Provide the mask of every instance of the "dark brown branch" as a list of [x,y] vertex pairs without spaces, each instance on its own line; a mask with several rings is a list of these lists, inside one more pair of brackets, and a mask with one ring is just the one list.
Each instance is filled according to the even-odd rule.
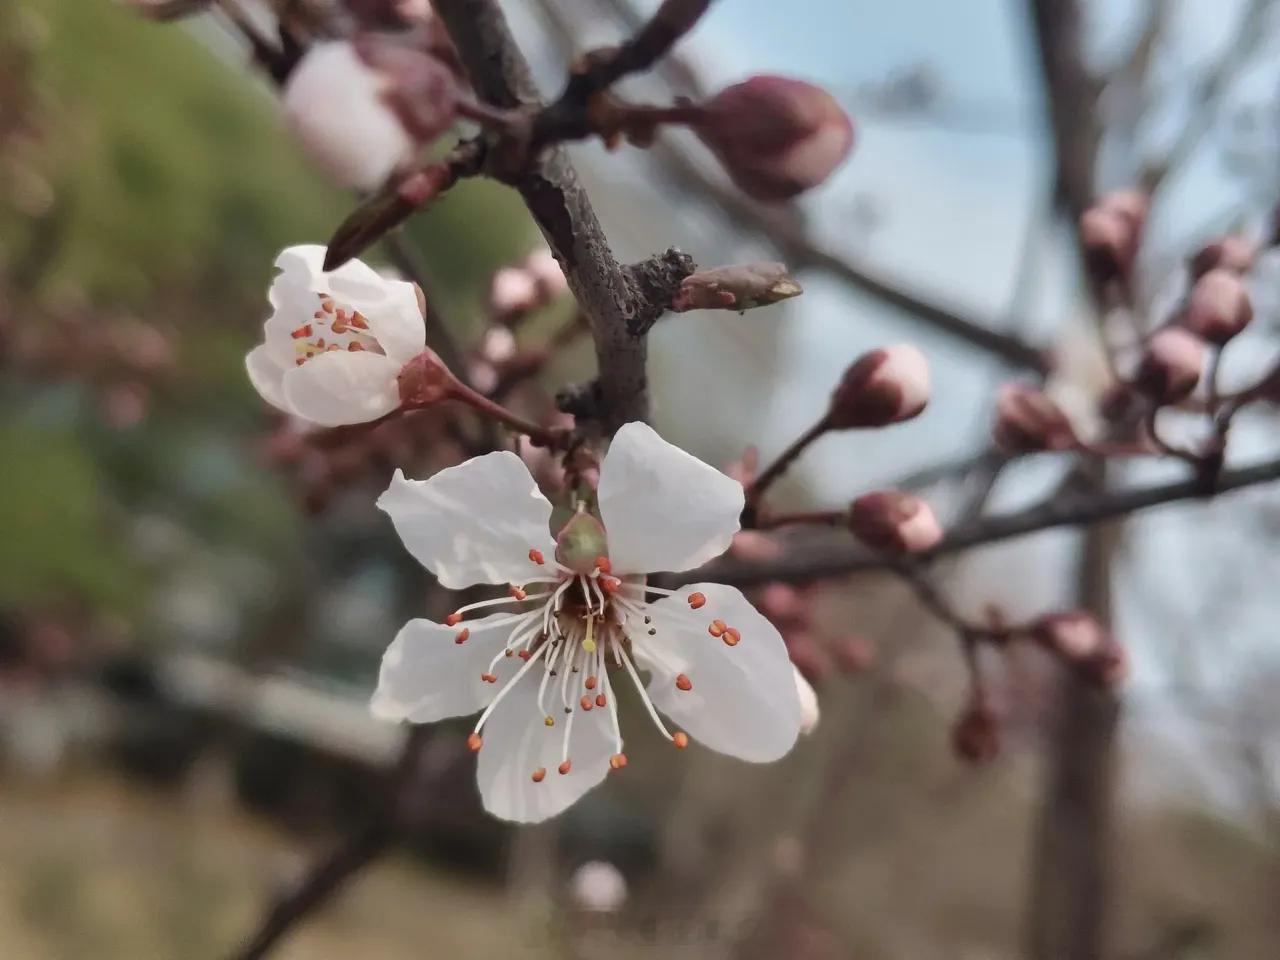
[[[1089,525],[1179,501],[1207,498],[1201,480],[1194,478],[1155,486],[1075,497],[1065,494],[1022,511],[977,518],[950,531],[939,546],[919,559],[926,560],[957,553],[971,548],[1060,527]],[[857,547],[835,550],[793,551],[787,558],[763,564],[724,560],[680,576],[679,581],[713,580],[748,586],[771,581],[807,581],[886,569],[885,559]],[[1256,485],[1280,480],[1280,459],[1222,473],[1216,495]]]
[[[613,255],[602,228],[566,154],[559,147],[547,150],[530,170],[493,172],[517,187],[563,270],[582,310],[589,320],[595,346],[599,373],[600,421],[607,432],[629,421],[648,418],[647,347],[644,338],[631,333],[637,318],[653,311],[637,293],[631,277]],[[436,0],[435,6],[452,39],[479,97],[496,106],[509,109],[538,103],[538,94],[527,63],[516,44],[501,9],[494,0]]]

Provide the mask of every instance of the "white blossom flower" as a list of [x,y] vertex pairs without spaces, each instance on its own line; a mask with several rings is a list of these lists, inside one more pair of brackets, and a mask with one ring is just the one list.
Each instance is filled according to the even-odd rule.
[[357,259],[329,272],[323,272],[324,246],[305,245],[286,248],[274,263],[280,270],[267,294],[273,312],[264,325],[265,341],[246,355],[246,369],[253,385],[264,399],[283,411],[325,427],[372,421],[401,406],[397,377],[404,365],[425,349],[425,325],[417,291],[411,283],[385,279]]
[[372,190],[380,186],[395,168],[409,162],[417,150],[416,142],[384,99],[391,79],[365,64],[349,41],[330,41],[314,44],[289,75],[281,96],[286,123],[309,157],[338,183],[360,190]]
[[[411,553],[452,590],[480,584],[509,585],[508,595],[462,606],[442,624],[423,619],[409,621],[385,653],[371,709],[380,717],[421,723],[482,711],[467,742],[479,753],[478,780],[485,807],[500,818],[531,823],[557,814],[626,763],[614,684],[633,684],[660,735],[682,749],[692,736],[711,748],[752,762],[770,762],[789,752],[801,728],[801,707],[791,663],[779,632],[737,589],[713,583],[694,583],[673,591],[647,585],[647,573],[694,569],[726,550],[738,528],[744,497],[741,484],[663,440],[644,423],[630,423],[619,430],[600,468],[596,515],[580,508],[553,539],[549,527],[552,509],[521,460],[510,452],[489,453],[416,482],[398,472],[379,501]],[[487,613],[510,604],[516,612]],[[683,729],[672,731],[661,713]]]

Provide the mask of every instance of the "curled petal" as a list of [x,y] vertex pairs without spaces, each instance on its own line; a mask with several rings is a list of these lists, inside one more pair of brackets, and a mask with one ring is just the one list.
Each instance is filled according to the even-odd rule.
[[598,495],[600,514],[607,532],[609,555],[615,573],[677,572],[695,568],[724,552],[738,531],[745,497],[740,483],[664,440],[644,422],[627,423],[618,431],[601,467]]
[[[633,622],[627,624],[637,658],[652,674],[648,692],[655,705],[697,740],[715,750],[753,762],[769,762],[784,756],[794,744],[801,729],[802,713],[793,667],[779,632],[737,589],[717,583],[692,584],[645,608],[652,624]],[[681,674],[689,680],[689,690],[676,682]],[[696,593],[696,606],[691,606],[688,599]]]
[[494,686],[481,680],[492,658],[502,649],[514,627],[512,615],[501,613],[466,623],[466,642],[456,642],[464,627],[451,627],[423,619],[411,620],[402,628],[384,654],[377,687],[371,702],[372,713],[381,719],[422,723],[471,714],[482,708],[494,695]]
[[[533,671],[520,680],[498,707],[484,729],[484,745],[479,754],[477,779],[485,809],[498,818],[519,822],[538,822],[561,812],[602,781],[609,772],[609,758],[616,750],[607,710],[576,711],[568,751],[572,766],[566,774],[559,774],[567,718],[556,701],[555,726],[546,726],[537,702],[538,671]],[[532,774],[540,769],[546,772],[540,782],[534,782]]]
[[478,457],[441,471],[425,481],[407,480],[399,469],[377,504],[391,518],[405,546],[448,589],[460,589],[480,583],[523,583],[548,571],[529,558],[535,552],[546,558],[554,557],[555,543],[548,532],[552,507],[540,491],[521,459],[507,450]]
[[284,394],[290,409],[300,417],[325,426],[359,423],[375,420],[398,408],[401,404],[396,378],[401,366],[390,358],[369,352],[336,351],[314,357],[303,364],[287,371],[283,378]]

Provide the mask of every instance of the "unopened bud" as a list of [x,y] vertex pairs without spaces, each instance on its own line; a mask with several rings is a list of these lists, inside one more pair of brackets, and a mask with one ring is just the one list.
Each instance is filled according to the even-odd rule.
[[832,397],[826,421],[833,430],[860,427],[879,427],[913,418],[923,411],[929,401],[930,385],[928,363],[918,349],[907,343],[874,350],[863,355],[847,370]]
[[402,406],[408,408],[417,408],[437,403],[454,396],[460,386],[456,378],[437,354],[429,349],[425,349],[405,364],[396,378]]
[[670,307],[675,313],[698,309],[721,309],[741,311],[757,307],[769,305],[800,295],[803,291],[799,283],[789,275],[783,263],[768,262],[722,267],[695,272],[684,279]]
[[1104,209],[1117,214],[1126,219],[1131,225],[1136,233],[1140,233],[1144,227],[1148,216],[1150,203],[1147,194],[1140,190],[1130,188],[1116,190],[1106,193],[1098,200],[1096,205]]
[[1109,640],[1109,631],[1091,614],[1082,610],[1054,612],[1040,617],[1030,627],[1032,637],[1044,648],[1065,661],[1075,664],[1082,663],[1097,655]]
[[1096,280],[1103,282],[1127,275],[1136,256],[1148,209],[1148,201],[1144,194],[1131,190],[1120,190],[1105,195],[1084,211],[1080,218],[1079,233],[1087,267]]
[[1013,454],[1029,452],[1072,449],[1077,445],[1078,439],[1070,420],[1057,404],[1040,389],[1024,384],[1010,383],[1001,387],[996,401],[996,418],[992,431],[994,441],[1002,451]]
[[1196,281],[1188,297],[1186,310],[1181,319],[1181,324],[1202,339],[1221,346],[1245,329],[1253,317],[1253,308],[1243,281],[1238,274],[1224,268],[1216,268],[1207,272]]
[[1238,275],[1246,274],[1253,266],[1256,254],[1256,250],[1252,242],[1238,235],[1227,235],[1202,247],[1192,258],[1190,266],[1193,277],[1198,278],[1213,270],[1222,269]]
[[984,699],[979,698],[972,701],[958,719],[952,731],[952,746],[959,757],[972,763],[982,763],[991,761],[999,754],[1001,743],[998,717]]
[[850,511],[849,526],[854,535],[865,545],[877,551],[896,553],[920,553],[933,549],[943,539],[943,530],[934,513],[927,503],[913,495],[898,491],[867,493],[853,501]]
[[1134,387],[1161,405],[1177,403],[1192,393],[1199,381],[1205,360],[1206,347],[1203,341],[1193,333],[1178,327],[1165,327],[1153,334],[1148,340],[1134,380]]
[[544,247],[529,254],[524,263],[525,270],[535,281],[544,300],[550,300],[566,295],[569,291],[568,283],[562,268],[552,252]]
[[458,81],[452,68],[442,60],[418,48],[381,35],[365,34],[353,41],[353,47],[364,64],[383,78],[383,101],[394,113],[419,146],[432,143],[453,125],[457,115]]
[[693,124],[696,134],[715,153],[733,182],[745,193],[765,202],[786,200],[825,181],[848,154],[853,144],[853,125],[832,95],[809,83],[788,78],[767,75],[754,77],[724,89],[704,104]]
[[1087,680],[1104,689],[1112,689],[1120,685],[1127,679],[1130,667],[1128,653],[1114,638],[1108,637],[1095,655],[1080,666],[1081,675]]

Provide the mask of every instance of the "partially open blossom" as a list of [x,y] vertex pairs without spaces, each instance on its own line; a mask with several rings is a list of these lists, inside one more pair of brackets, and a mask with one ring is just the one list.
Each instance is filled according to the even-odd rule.
[[628,896],[628,884],[620,870],[610,862],[597,860],[583,863],[572,874],[569,883],[569,894],[572,902],[578,909],[593,913],[615,913],[624,906]]
[[794,680],[800,705],[801,717],[800,732],[805,735],[811,735],[818,725],[820,718],[820,710],[817,694],[813,687],[797,667],[793,666]]
[[1078,439],[1070,420],[1057,404],[1040,389],[1026,384],[1010,383],[1001,387],[997,397],[995,421],[992,432],[996,445],[1006,453],[1015,453],[1072,449],[1077,445]]
[[[485,809],[504,819],[531,823],[557,814],[603,780],[609,771],[626,767],[615,683],[634,686],[649,717],[664,738],[680,749],[694,737],[710,748],[756,763],[774,760],[789,752],[801,729],[802,711],[792,666],[778,630],[734,588],[707,582],[669,590],[648,585],[648,573],[694,569],[726,550],[738,528],[745,495],[739,483],[668,443],[642,422],[621,427],[601,465],[594,513],[580,507],[555,538],[548,529],[552,509],[519,457],[506,451],[487,454],[439,472],[426,481],[407,480],[398,472],[379,501],[411,553],[447,588],[460,589],[484,583],[505,587],[503,596],[462,606],[441,623],[412,619],[385,653],[371,709],[381,718],[426,723],[481,711],[467,744],[479,754],[477,776]],[[684,729],[669,729],[663,714]]]
[[933,511],[926,502],[911,494],[899,491],[884,491],[866,494],[854,500],[850,509],[849,526],[854,535],[865,545],[875,550],[896,553],[918,553],[927,551],[938,545],[943,537],[943,530]]
[[376,420],[402,405],[398,378],[404,365],[424,352],[425,328],[416,288],[410,283],[385,279],[360,261],[352,260],[328,274],[321,269],[326,249],[313,244],[284,249],[275,262],[280,271],[267,294],[273,310],[264,327],[265,340],[245,357],[249,378],[262,397],[278,409],[326,427]]
[[1098,279],[1105,281],[1128,273],[1136,257],[1148,210],[1148,202],[1145,194],[1132,190],[1122,190],[1106,194],[1081,214],[1079,229],[1080,238],[1090,272]]
[[826,421],[832,429],[863,427],[879,427],[913,418],[924,410],[930,398],[930,381],[928,363],[919,350],[910,344],[901,344],[869,351],[849,367],[833,394]]
[[[327,41],[313,45],[289,75],[281,96],[286,123],[311,159],[338,183],[361,190],[372,190],[382,185],[394,170],[411,162],[420,145],[434,138],[453,122],[452,73],[424,53],[411,54],[419,66],[411,68],[403,58],[397,58],[396,74],[369,65],[350,41]],[[398,85],[412,81],[402,96],[392,96]],[[394,104],[414,104],[413,108],[398,110]]]
[[1134,381],[1136,388],[1160,404],[1177,403],[1192,393],[1199,381],[1206,358],[1205,342],[1189,331],[1178,327],[1168,326],[1159,330],[1148,339]]
[[1193,277],[1197,279],[1212,270],[1222,269],[1238,275],[1246,274],[1253,266],[1257,252],[1254,244],[1244,237],[1234,234],[1230,234],[1201,248],[1191,259],[1191,270]]
[[825,181],[847,156],[853,144],[853,124],[835,99],[823,89],[805,82],[778,76],[756,76],[722,90],[703,105],[692,125],[698,136],[715,153],[733,182],[746,194],[764,201],[786,200]]
[[1221,346],[1243,331],[1253,318],[1253,307],[1243,281],[1238,274],[1228,269],[1219,267],[1207,272],[1196,281],[1189,294],[1185,311],[1181,319],[1181,324],[1202,339]]
[[800,295],[804,290],[789,274],[785,265],[776,261],[722,267],[697,271],[684,279],[671,304],[672,312],[684,312],[697,309],[724,309],[740,311],[772,304]]

